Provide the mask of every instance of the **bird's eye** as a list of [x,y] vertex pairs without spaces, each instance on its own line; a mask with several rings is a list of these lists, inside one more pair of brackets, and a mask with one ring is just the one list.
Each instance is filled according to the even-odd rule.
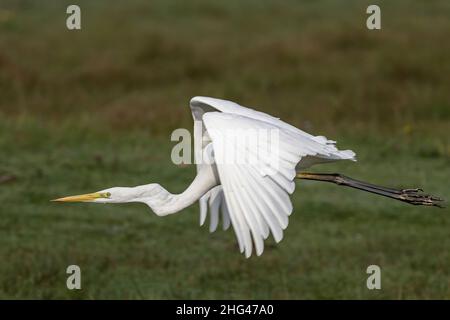
[[110,192],[106,192],[105,194],[104,192],[104,197],[109,198],[110,198],[111,194]]

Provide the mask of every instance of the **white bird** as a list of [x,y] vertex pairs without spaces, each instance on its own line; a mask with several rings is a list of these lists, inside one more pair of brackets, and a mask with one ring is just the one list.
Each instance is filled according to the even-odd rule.
[[[158,184],[147,184],[134,187],[114,187],[93,193],[56,199],[53,201],[70,202],[117,203],[138,202],[146,204],[159,216],[165,216],[178,212],[199,200],[200,206],[200,225],[204,224],[209,208],[211,233],[217,229],[221,214],[224,231],[232,224],[240,250],[247,258],[251,256],[254,247],[257,255],[262,255],[264,248],[264,241],[271,234],[276,242],[281,241],[293,208],[289,195],[295,191],[295,178],[325,181],[347,186],[389,197],[413,204],[438,206],[441,199],[420,193],[421,189],[408,189],[398,190],[376,186],[337,174],[317,174],[300,172],[313,164],[344,160],[355,160],[355,153],[350,150],[339,151],[335,146],[335,142],[322,136],[314,136],[267,114],[244,107],[230,101],[200,96],[191,99],[190,105],[194,121],[194,149],[197,165],[197,176],[185,191],[180,194],[172,194]],[[245,145],[236,140],[236,132],[277,132],[277,139],[272,139],[267,135],[258,136],[258,140],[251,140],[252,144]],[[269,160],[262,159],[255,154],[263,146],[271,150]],[[244,159],[257,159],[257,161],[227,161],[228,154],[238,154]],[[204,155],[214,162],[198,163],[199,155]],[[242,135],[239,140],[247,140]]]

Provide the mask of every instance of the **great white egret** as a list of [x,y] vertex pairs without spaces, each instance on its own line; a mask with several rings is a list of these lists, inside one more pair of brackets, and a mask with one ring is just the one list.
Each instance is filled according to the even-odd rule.
[[[199,200],[200,204],[200,224],[204,224],[209,208],[210,218],[210,232],[216,231],[221,214],[225,231],[232,224],[241,253],[245,252],[246,257],[251,257],[254,242],[256,254],[261,255],[264,249],[263,241],[271,233],[275,241],[279,242],[283,236],[283,230],[288,226],[288,218],[293,209],[289,196],[295,189],[294,178],[324,181],[359,189],[416,205],[438,206],[441,199],[422,193],[422,189],[407,189],[399,190],[382,187],[360,181],[338,174],[304,173],[304,169],[318,163],[345,160],[355,160],[355,153],[350,150],[340,151],[335,146],[335,142],[322,136],[313,136],[270,115],[247,108],[230,101],[200,96],[191,99],[190,105],[194,121],[194,151],[196,155],[206,153],[215,161],[207,163],[197,163],[197,176],[186,190],[180,194],[172,194],[158,184],[147,184],[134,187],[115,187],[92,193],[55,199],[54,201],[69,202],[115,203],[136,202],[146,203],[158,216],[164,216],[178,212]],[[258,162],[228,162],[223,161],[227,155],[235,151],[237,143],[226,143],[233,133],[242,130],[277,130],[278,140],[271,141],[266,137],[263,142],[277,145],[270,161],[259,159],[273,172],[264,172]],[[250,155],[253,149],[245,146],[238,150],[239,155]]]

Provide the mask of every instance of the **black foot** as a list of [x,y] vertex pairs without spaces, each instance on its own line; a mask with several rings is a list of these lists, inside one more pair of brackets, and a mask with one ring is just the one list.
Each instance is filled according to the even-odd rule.
[[434,206],[442,208],[444,207],[442,204],[443,199],[423,193],[423,190],[419,188],[415,189],[405,189],[401,190],[399,197],[399,199],[405,202],[407,202],[414,205],[419,205]]

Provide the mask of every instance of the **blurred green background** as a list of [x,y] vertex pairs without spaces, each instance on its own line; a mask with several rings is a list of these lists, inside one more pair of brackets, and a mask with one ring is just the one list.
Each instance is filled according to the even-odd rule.
[[[198,228],[198,205],[161,219],[143,205],[54,204],[48,200],[61,196],[89,192],[112,186],[124,186],[158,182],[174,193],[183,190],[195,175],[195,167],[177,167],[170,162],[170,133],[178,127],[192,128],[188,100],[198,94],[233,100],[269,113],[314,134],[338,140],[338,147],[356,151],[359,162],[334,164],[313,168],[320,172],[341,172],[350,176],[393,187],[422,187],[428,192],[449,199],[450,129],[450,1],[377,1],[382,11],[382,30],[373,32],[366,29],[366,8],[372,1],[220,1],[64,1],[0,0],[0,298],[152,299],[156,298],[283,299],[343,298],[362,299],[450,299],[450,222],[448,209],[416,207],[373,195],[318,182],[299,181],[293,199],[295,209],[283,241],[277,245],[269,239],[264,255],[247,260],[239,253],[233,231],[209,233],[206,227]],[[82,31],[68,31],[65,24],[67,5],[77,3],[81,8]],[[66,269],[72,263],[82,268],[82,291],[66,290]],[[373,263],[382,268],[382,291],[366,289],[366,268]]]

